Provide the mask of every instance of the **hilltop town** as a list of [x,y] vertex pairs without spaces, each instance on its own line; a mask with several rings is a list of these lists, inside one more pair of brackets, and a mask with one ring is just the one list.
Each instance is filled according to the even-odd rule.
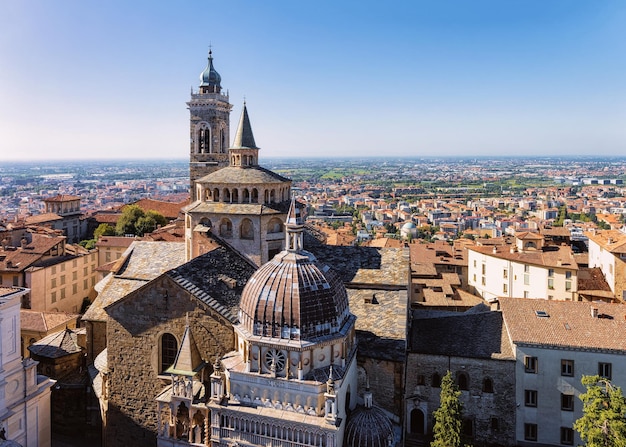
[[[4,437],[26,445],[52,446],[45,427],[51,426],[55,439],[109,446],[256,445],[314,446],[425,445],[431,440],[442,378],[450,371],[462,396],[464,441],[477,446],[572,445],[581,441],[572,424],[581,414],[582,376],[597,374],[622,387],[626,383],[624,323],[626,292],[626,160],[622,158],[311,159],[262,161],[245,102],[231,145],[229,96],[224,92],[210,52],[198,89],[190,93],[190,159],[183,161],[19,163],[0,166],[0,241],[0,327],[3,343],[3,381],[15,381],[2,404]],[[36,407],[39,419],[26,409]]]

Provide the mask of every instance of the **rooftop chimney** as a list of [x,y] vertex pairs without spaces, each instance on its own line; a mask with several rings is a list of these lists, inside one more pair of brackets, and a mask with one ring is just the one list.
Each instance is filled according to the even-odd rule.
[[594,318],[598,318],[598,308],[594,307],[593,307],[590,308],[591,312],[591,316]]

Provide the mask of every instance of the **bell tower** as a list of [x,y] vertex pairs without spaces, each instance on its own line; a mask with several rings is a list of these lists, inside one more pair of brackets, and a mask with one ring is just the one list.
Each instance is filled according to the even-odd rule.
[[198,199],[195,185],[197,180],[221,168],[229,165],[228,149],[229,145],[229,117],[232,106],[229,102],[228,94],[222,94],[221,77],[214,67],[211,49],[208,56],[208,65],[200,75],[200,83],[198,91],[191,91],[191,99],[187,103],[190,114],[190,192],[192,202]]

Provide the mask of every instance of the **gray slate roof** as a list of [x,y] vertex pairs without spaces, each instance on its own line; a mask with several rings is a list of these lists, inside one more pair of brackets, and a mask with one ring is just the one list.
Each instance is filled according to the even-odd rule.
[[[77,336],[78,332],[71,329],[64,329],[64,330],[57,332],[45,337],[27,348],[34,355],[51,359],[63,357],[67,355],[73,354],[81,352],[81,349],[77,341]],[[83,333],[86,329],[82,329]]]
[[197,183],[207,183],[226,184],[230,183],[234,185],[248,185],[272,183],[280,183],[291,182],[291,180],[276,173],[260,166],[243,167],[233,166],[228,166],[211,173],[197,180]]
[[185,253],[184,242],[158,242],[136,241],[124,252],[122,257],[124,260],[117,272],[110,274],[97,284],[96,288],[99,292],[97,297],[83,316],[82,320],[91,321],[107,321],[107,315],[104,308],[117,301],[168,270],[185,263]]
[[241,294],[246,283],[256,269],[252,263],[232,249],[221,246],[217,248],[167,272],[167,275],[194,296],[218,312],[234,324],[238,321],[238,313]]
[[512,347],[506,332],[501,312],[485,310],[484,306],[480,305],[478,312],[470,310],[464,313],[436,312],[432,311],[425,313],[423,319],[419,311],[414,312],[410,337],[410,351],[414,353],[488,359],[514,359]]

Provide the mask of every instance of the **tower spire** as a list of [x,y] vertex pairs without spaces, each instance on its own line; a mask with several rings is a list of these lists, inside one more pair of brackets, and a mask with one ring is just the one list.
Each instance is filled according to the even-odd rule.
[[256,145],[253,134],[247,110],[246,102],[244,98],[243,108],[238,127],[236,132],[235,137],[232,148],[235,149],[259,149]]

